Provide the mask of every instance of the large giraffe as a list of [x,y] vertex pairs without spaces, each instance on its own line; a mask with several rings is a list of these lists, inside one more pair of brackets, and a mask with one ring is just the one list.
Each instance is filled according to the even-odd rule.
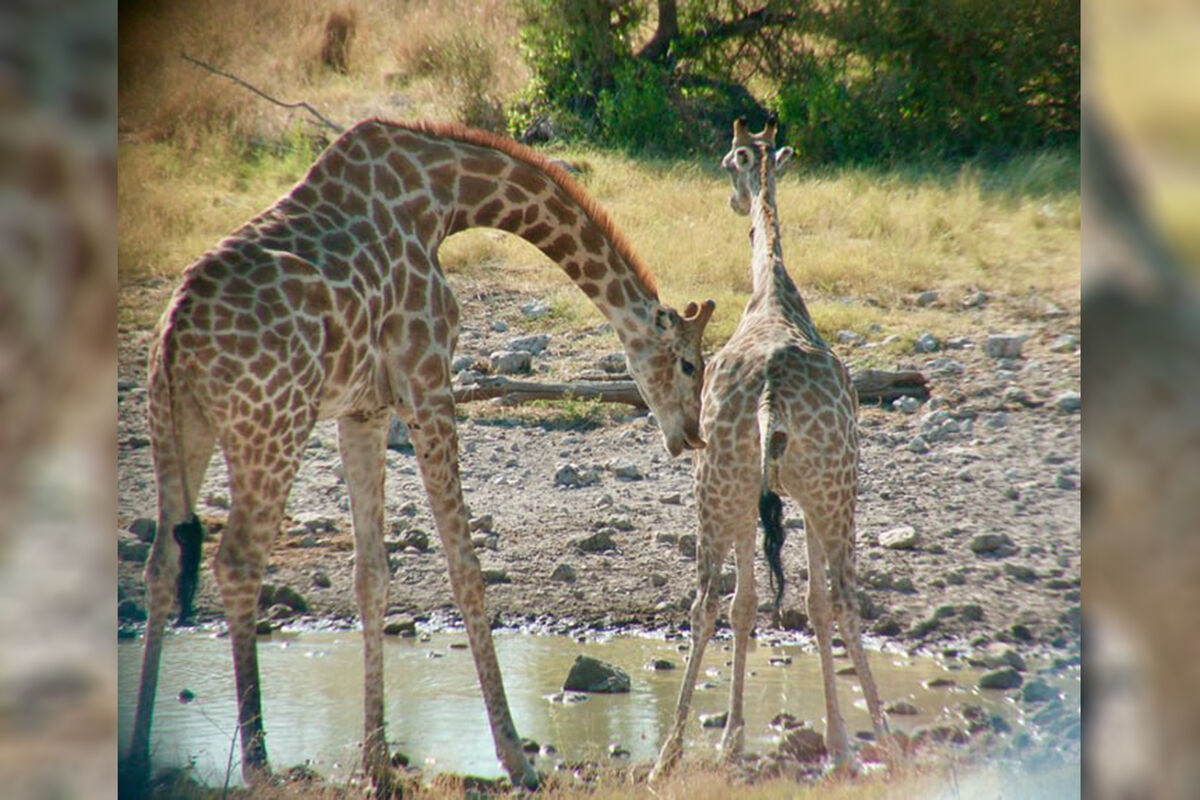
[[458,306],[437,260],[438,245],[450,234],[475,226],[500,228],[528,240],[556,262],[606,316],[625,348],[630,371],[658,419],[670,454],[704,446],[698,427],[701,368],[700,338],[714,304],[689,305],[684,316],[661,304],[651,275],[599,206],[561,169],[513,141],[456,126],[368,120],[333,141],[291,191],[187,269],[164,314],[150,355],[149,414],[159,496],[158,531],[146,568],[148,624],[133,738],[125,773],[143,784],[149,768],[149,734],[165,625],[177,590],[183,619],[187,617],[197,576],[202,534],[193,506],[215,441],[222,447],[229,468],[231,510],[213,565],[232,639],[244,776],[251,781],[268,772],[254,636],[257,602],[268,555],[303,450],[317,419],[336,417],[356,540],[355,589],[363,626],[365,679],[364,765],[379,788],[390,783],[384,723],[382,630],[389,576],[383,537],[383,474],[387,417],[392,411],[407,423],[473,653],[498,756],[516,785],[535,786],[539,778],[524,756],[508,707],[489,629],[479,564],[470,541],[460,480],[450,367],[458,331]]
[[837,764],[848,758],[848,739],[837,701],[830,626],[835,616],[863,688],[876,733],[885,747],[891,747],[876,688],[861,642],[854,575],[854,524],[858,453],[856,421],[857,398],[845,367],[818,334],[801,295],[784,267],[775,199],[775,175],[792,154],[791,148],[774,149],[776,125],[773,117],[762,133],[750,136],[742,119],[734,124],[733,148],[722,160],[735,188],[730,202],[736,213],[751,216],[752,293],[737,330],[707,367],[700,428],[708,446],[695,455],[695,491],[699,521],[698,590],[691,612],[692,642],[673,724],[655,765],[655,778],[671,769],[680,757],[691,697],[705,648],[714,631],[719,597],[717,586],[722,564],[732,545],[738,572],[730,616],[735,638],[729,714],[720,749],[727,760],[740,756],[744,740],[743,692],[748,641],[757,605],[754,581],[755,504],[748,499],[756,496],[766,532],[764,541],[778,605],[784,587],[780,553],[783,543],[780,491],[795,499],[804,509],[809,565],[808,609],[819,647],[827,710],[826,740]]

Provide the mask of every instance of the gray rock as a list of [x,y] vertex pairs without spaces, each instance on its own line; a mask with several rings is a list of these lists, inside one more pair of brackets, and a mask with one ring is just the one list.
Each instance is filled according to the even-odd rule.
[[489,361],[492,372],[499,375],[506,375],[527,373],[531,370],[532,358],[530,352],[522,351],[501,350],[492,353],[489,357]]
[[1055,478],[1055,486],[1060,489],[1067,490],[1071,490],[1077,488],[1077,483],[1074,477],[1068,474],[1058,473]]
[[454,358],[451,364],[451,368],[452,374],[458,374],[472,368],[475,362],[475,357],[465,355]]
[[565,583],[575,583],[577,579],[577,574],[575,569],[570,565],[566,563],[558,563],[549,577],[553,580]]
[[1078,339],[1074,335],[1068,334],[1062,334],[1053,341],[1050,346],[1050,351],[1058,353],[1072,353],[1078,348]]
[[481,574],[484,585],[487,586],[498,584],[502,584],[511,583],[511,579],[504,569],[494,568],[496,569],[485,569],[481,570]]
[[1004,572],[1009,576],[1020,582],[1029,583],[1036,581],[1038,578],[1036,571],[1026,565],[1007,563],[1004,566]]
[[682,498],[679,492],[673,492],[675,493],[664,494],[659,497],[659,502],[666,505],[682,505]]
[[1028,338],[1026,334],[988,334],[983,347],[985,354],[993,358],[1007,358],[1012,359],[1020,357],[1024,341]]
[[573,463],[558,465],[554,477],[555,485],[571,488],[577,488],[594,485],[600,483],[600,476],[594,468],[583,468]]
[[700,714],[698,717],[702,728],[724,728],[728,720],[728,711],[723,712],[706,714]]
[[960,606],[958,612],[961,619],[968,621],[981,621],[985,615],[982,606],[977,603],[968,603]]
[[914,414],[920,407],[920,401],[913,397],[905,395],[893,401],[892,406],[894,410],[907,414]]
[[1005,388],[1002,397],[1003,402],[1008,404],[1028,406],[1031,404],[1030,398],[1025,390],[1017,386],[1011,385]]
[[596,365],[597,367],[607,373],[623,373],[627,371],[627,365],[625,355],[623,351],[609,352],[597,360]]
[[156,532],[157,524],[156,520],[148,518],[137,518],[128,526],[128,530],[140,540],[148,544],[153,542]]
[[317,570],[313,575],[313,585],[317,588],[329,588],[333,585],[328,573],[322,570]]
[[417,633],[415,620],[411,615],[403,614],[398,617],[386,620],[383,629],[383,634],[392,636],[415,637]]
[[604,528],[592,534],[571,539],[571,545],[581,553],[595,553],[616,550],[616,545],[612,537],[612,529]]
[[563,692],[623,693],[629,692],[631,687],[630,676],[623,670],[611,664],[588,656],[578,655],[562,685]]
[[491,327],[493,331],[501,333],[508,331],[509,327],[508,324],[501,320],[496,320],[492,322]]
[[1009,555],[1016,551],[1016,546],[1007,534],[999,533],[985,533],[974,535],[968,545],[972,552],[979,554]]
[[614,473],[615,476],[623,480],[635,481],[642,480],[644,476],[638,467],[631,460],[624,458],[615,458],[608,461],[605,465],[607,469]]
[[696,552],[697,542],[695,534],[683,534],[679,536],[677,544],[679,552],[687,558],[696,558]]
[[836,341],[841,344],[856,344],[865,340],[865,337],[852,330],[839,330],[836,334]]
[[918,337],[914,342],[913,349],[915,353],[930,353],[938,351],[941,346],[939,339],[930,332],[925,332]]
[[939,298],[939,293],[936,291],[928,290],[920,293],[914,299],[915,304],[920,307],[928,307],[937,302]]
[[412,444],[407,425],[394,415],[389,420],[386,446],[390,449],[402,449],[411,447]]
[[560,691],[544,696],[547,701],[552,703],[570,705],[585,702],[589,699],[587,695],[580,692],[570,691]]
[[975,308],[983,306],[991,298],[990,294],[984,291],[976,291],[965,296],[961,302],[962,307],[967,308]]
[[1071,413],[1081,410],[1081,393],[1074,391],[1067,391],[1060,394],[1055,398],[1054,403],[1055,408],[1064,413]]
[[413,501],[406,501],[400,505],[396,512],[403,517],[415,517],[418,513],[418,505]]
[[297,591],[291,587],[286,585],[275,587],[271,600],[271,605],[278,604],[283,604],[300,613],[307,613],[309,610],[309,606],[305,598]]
[[910,451],[919,454],[923,454],[928,453],[930,449],[929,444],[924,435],[918,434],[909,442],[907,446]]
[[119,561],[143,563],[149,555],[150,545],[133,535],[123,532],[117,538],[117,553]]
[[669,659],[657,658],[647,663],[646,668],[655,671],[667,671],[676,669],[676,664]]
[[1024,702],[1032,704],[1047,702],[1051,701],[1059,697],[1059,692],[1048,684],[1040,680],[1033,680],[1024,685],[1021,692],[1021,698]]
[[541,300],[535,300],[521,306],[521,314],[528,319],[537,319],[547,316],[551,313],[551,309]]
[[806,629],[808,625],[808,617],[806,613],[795,607],[789,607],[781,610],[780,617],[780,623],[782,628],[786,630],[802,631]]
[[656,588],[660,588],[664,586],[668,583],[668,578],[660,573],[652,573],[650,577],[651,585]]
[[493,530],[494,522],[493,514],[485,514],[477,517],[474,517],[469,520],[469,530],[472,532],[489,532]]
[[1016,669],[1010,666],[984,673],[978,680],[978,687],[982,689],[995,689],[1004,690],[1016,688],[1022,685],[1023,679]]
[[522,351],[530,353],[532,355],[540,355],[545,351],[552,338],[550,334],[531,334],[510,339],[507,345],[507,349],[511,351]]
[[919,709],[911,702],[904,700],[898,700],[890,703],[885,706],[884,710],[887,714],[906,716],[916,715],[920,713]]
[[413,528],[403,532],[398,539],[399,549],[412,548],[420,552],[428,552],[430,545],[430,539],[428,534],[422,530],[417,528]]
[[883,532],[879,536],[880,545],[885,548],[893,550],[913,550],[919,542],[919,537],[913,526],[903,525]]

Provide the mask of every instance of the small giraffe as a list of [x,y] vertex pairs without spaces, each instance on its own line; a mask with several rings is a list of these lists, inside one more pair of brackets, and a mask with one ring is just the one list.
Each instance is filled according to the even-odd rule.
[[757,495],[766,534],[764,540],[778,607],[784,589],[780,553],[783,542],[780,491],[798,501],[804,509],[809,563],[808,608],[819,646],[827,709],[827,743],[837,764],[848,759],[848,739],[837,701],[830,626],[835,615],[859,677],[879,741],[890,742],[875,685],[861,644],[854,574],[854,523],[858,453],[856,421],[857,397],[845,368],[819,335],[798,290],[784,267],[775,200],[775,175],[793,153],[789,147],[774,151],[776,123],[773,117],[762,134],[750,135],[743,119],[734,124],[733,148],[721,161],[733,181],[732,208],[751,217],[752,294],[737,330],[706,368],[701,427],[708,446],[695,455],[695,490],[700,529],[697,564],[698,593],[691,610],[692,649],[689,655],[674,722],[655,765],[655,778],[672,769],[680,757],[690,701],[705,648],[714,631],[719,598],[718,580],[722,564],[732,545],[738,577],[729,617],[734,631],[733,671],[728,718],[720,746],[725,759],[739,757],[744,743],[743,692],[748,641],[757,606],[754,578],[755,507],[748,499]]
[[188,267],[161,320],[150,356],[149,415],[159,497],[158,531],[146,568],[148,622],[140,687],[127,775],[143,784],[149,768],[149,732],[166,622],[176,593],[185,620],[196,584],[203,534],[193,506],[215,443],[220,443],[229,466],[231,511],[213,563],[233,646],[244,775],[250,782],[268,773],[256,655],[256,609],[266,563],[303,450],[318,419],[336,417],[355,534],[355,590],[364,633],[364,767],[380,790],[390,785],[384,725],[382,627],[389,577],[383,533],[383,470],[388,414],[405,420],[448,563],[452,589],[466,627],[499,759],[516,785],[536,786],[539,778],[526,759],[508,707],[491,637],[479,564],[470,541],[459,472],[450,365],[457,338],[459,308],[436,257],[443,238],[470,227],[495,227],[523,237],[556,262],[607,317],[625,349],[631,374],[660,423],[669,453],[705,446],[699,435],[701,337],[714,303],[689,304],[683,316],[660,303],[652,276],[598,205],[562,170],[516,142],[459,126],[367,120],[335,140],[289,193]]

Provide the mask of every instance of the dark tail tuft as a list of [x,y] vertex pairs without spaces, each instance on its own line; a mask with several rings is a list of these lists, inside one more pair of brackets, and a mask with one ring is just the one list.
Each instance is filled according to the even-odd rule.
[[180,570],[177,583],[178,601],[180,610],[177,625],[187,625],[192,612],[192,604],[198,581],[203,539],[203,528],[198,518],[193,514],[189,519],[176,525],[173,531],[174,538],[180,547]]
[[778,614],[784,590],[784,578],[781,560],[781,552],[786,536],[782,519],[782,502],[778,494],[765,489],[759,498],[759,515],[764,529],[763,542],[764,550],[770,570],[771,583],[774,590],[776,613]]

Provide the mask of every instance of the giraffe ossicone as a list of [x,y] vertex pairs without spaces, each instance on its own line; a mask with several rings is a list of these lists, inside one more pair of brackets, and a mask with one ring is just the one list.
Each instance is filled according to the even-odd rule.
[[627,354],[632,375],[663,430],[665,445],[672,454],[704,446],[699,433],[701,337],[713,303],[690,304],[682,315],[659,301],[652,275],[605,213],[565,171],[514,141],[453,125],[366,120],[333,141],[291,191],[188,267],[158,326],[149,359],[149,416],[158,491],[160,532],[183,531],[184,549],[172,534],[156,537],[146,567],[148,625],[132,742],[121,772],[131,784],[144,786],[149,771],[151,721],[166,623],[181,575],[181,556],[198,565],[194,503],[215,443],[222,447],[229,470],[231,509],[213,562],[233,646],[243,770],[250,781],[268,772],[255,636],[257,602],[268,557],[303,450],[318,419],[336,418],[355,537],[355,590],[364,633],[364,766],[380,791],[391,783],[384,723],[382,625],[390,576],[383,539],[383,470],[387,420],[392,412],[408,423],[417,462],[447,559],[453,592],[467,630],[498,756],[516,785],[538,784],[512,720],[493,646],[478,559],[471,545],[459,471],[450,364],[457,339],[459,308],[436,257],[443,238],[470,227],[497,227],[530,241],[558,265],[610,321]]
[[743,702],[747,650],[757,608],[754,568],[756,515],[762,518],[766,556],[776,591],[776,611],[784,588],[781,552],[784,540],[780,493],[803,506],[809,567],[808,613],[817,638],[826,700],[826,742],[839,765],[850,757],[849,742],[839,708],[832,653],[832,624],[836,619],[859,678],[878,740],[894,764],[893,745],[861,640],[854,569],[855,517],[858,460],[857,397],[846,368],[821,338],[798,290],[784,266],[775,198],[775,176],[792,154],[791,148],[775,149],[776,120],[772,119],[761,134],[750,134],[743,119],[734,124],[732,148],[721,161],[733,181],[732,209],[751,218],[752,293],[735,333],[709,363],[703,393],[701,430],[708,447],[696,453],[694,482],[699,526],[697,557],[698,589],[691,611],[692,648],[689,653],[672,726],[662,746],[652,776],[652,781],[674,768],[680,758],[691,699],[704,651],[716,628],[721,566],[732,548],[738,577],[729,615],[735,638],[728,718],[720,746],[726,760],[741,756],[745,724]]

